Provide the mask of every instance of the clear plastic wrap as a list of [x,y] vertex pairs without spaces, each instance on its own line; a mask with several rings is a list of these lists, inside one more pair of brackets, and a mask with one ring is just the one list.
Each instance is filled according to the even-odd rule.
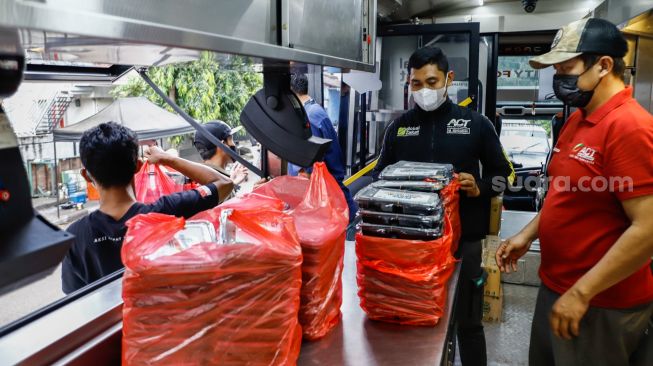
[[441,229],[443,221],[443,210],[441,210],[434,215],[429,216],[411,215],[388,213],[363,210],[360,210],[358,215],[362,217],[362,221],[365,223],[380,225],[427,229]]
[[[161,214],[139,215],[127,222],[128,229],[122,249],[122,259],[126,268],[123,280],[123,335],[122,364],[128,365],[287,365],[296,363],[301,344],[301,328],[298,322],[298,313],[300,300],[302,254],[292,217],[280,211],[260,209],[247,211],[221,209],[220,214],[222,222],[210,223],[221,229],[217,241],[205,242],[211,235],[207,223],[192,223],[187,225],[184,219]],[[185,248],[176,247],[174,243],[180,236],[185,237]]]
[[368,236],[360,233],[356,235],[357,270],[360,304],[370,319],[388,322],[412,325],[435,326],[443,315],[447,301],[448,282],[454,271],[456,262],[450,250],[452,237],[452,229],[446,217],[444,235],[438,239],[430,241],[394,239]]
[[374,236],[392,238],[414,240],[433,240],[442,236],[442,228],[437,228],[427,229],[398,226],[381,225],[362,222],[360,226],[363,234],[369,236]]
[[444,184],[448,184],[454,176],[454,170],[453,165],[449,164],[426,163],[422,162],[398,161],[400,162],[387,166],[381,173],[379,177],[382,180],[418,181],[429,180],[443,182]]
[[158,164],[152,164],[146,161],[141,168],[136,174],[134,178],[135,184],[135,192],[137,201],[147,204],[157,201],[160,197],[174,193],[181,190],[174,180],[165,173]]
[[438,192],[446,186],[445,182],[439,181],[403,181],[399,180],[395,181],[389,180],[382,180],[371,183],[374,188],[385,188],[403,190],[423,192]]
[[393,189],[377,188],[370,185],[364,188],[356,194],[355,199],[361,209],[391,213],[396,213],[414,215],[422,215],[431,216],[437,213],[441,208],[441,201],[439,195],[434,193],[403,191]]
[[323,337],[337,325],[341,316],[340,308],[342,303],[342,285],[341,278],[343,269],[344,247],[349,216],[347,203],[337,182],[329,173],[324,163],[315,163],[310,181],[304,178],[284,176],[277,178],[257,189],[255,193],[272,197],[285,201],[290,208],[289,213],[295,220],[296,229],[299,236],[304,258],[302,266],[303,279],[299,317],[304,337],[309,340],[315,340]]

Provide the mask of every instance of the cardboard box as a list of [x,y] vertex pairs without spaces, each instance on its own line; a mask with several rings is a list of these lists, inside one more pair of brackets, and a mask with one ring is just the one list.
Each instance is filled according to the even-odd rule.
[[501,243],[501,238],[497,235],[487,235],[484,241],[484,247],[488,252],[492,253],[496,253],[496,252],[499,247]]
[[485,267],[486,272],[487,270],[488,276],[487,281],[484,287],[484,296],[488,296],[498,298],[501,294],[501,274],[498,267],[495,265],[489,265]]
[[502,208],[503,200],[503,196],[499,195],[491,199],[490,214],[489,234],[494,235],[498,235],[500,231],[501,227]]
[[483,307],[483,322],[502,322],[503,294],[500,288],[499,297],[484,296]]

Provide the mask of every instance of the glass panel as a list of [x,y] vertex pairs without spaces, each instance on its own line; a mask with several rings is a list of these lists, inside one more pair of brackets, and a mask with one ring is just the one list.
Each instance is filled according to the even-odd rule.
[[499,56],[498,61],[497,102],[549,102],[560,103],[555,97],[552,87],[552,80],[555,70],[551,67],[539,70],[535,70],[529,65],[528,60],[533,56]]
[[492,60],[492,49],[495,45],[492,36],[480,36],[479,53],[479,87],[480,91],[479,96],[479,102],[478,104],[481,108],[481,114],[486,114],[486,102],[488,94],[487,87],[488,73]]
[[[61,142],[53,143],[52,133],[35,134],[39,125],[61,127],[78,122],[97,113],[113,102],[117,90],[121,96],[152,96],[151,91],[137,75],[131,74],[112,85],[83,85],[73,82],[24,82],[12,97],[2,101],[19,139],[19,147],[28,176],[32,197],[32,205],[36,211],[50,222],[64,230],[73,222],[98,209],[99,203],[96,191],[80,177],[81,160],[77,143]],[[239,123],[240,112],[251,95],[262,87],[262,76],[257,72],[261,65],[253,65],[248,58],[206,58],[191,65],[169,65],[171,72],[164,74],[177,79],[177,102],[199,120],[221,119],[236,127]],[[53,273],[0,296],[0,328],[64,297],[61,281],[61,264]],[[181,156],[199,160],[197,150],[192,144],[192,138],[178,136],[157,141],[164,149],[175,147]],[[249,140],[240,140],[238,144],[241,155],[258,166],[259,146],[252,146]],[[245,192],[259,179],[250,173],[249,179],[241,184],[241,192]],[[198,83],[190,75],[205,75],[202,83]],[[102,283],[94,282],[88,287],[96,287]],[[160,99],[153,101],[161,106]],[[161,69],[154,69],[161,75]],[[341,84],[338,77],[335,84]],[[184,155],[186,150],[190,151],[189,155]]]
[[[412,53],[420,47],[429,46],[441,48],[448,58],[449,62],[449,68],[455,72],[454,84],[449,88],[449,96],[455,102],[461,101],[467,97],[467,83],[469,72],[469,35],[461,34],[453,35],[431,35],[409,36],[383,36],[381,68],[381,78],[383,86],[379,93],[379,109],[396,110],[404,110],[408,99],[408,61]],[[486,64],[480,67],[484,68]]]
[[338,130],[340,115],[341,87],[342,79],[342,75],[339,68],[324,67],[323,70],[323,108],[326,110],[336,132],[340,132]]
[[524,167],[538,167],[545,163],[551,146],[551,120],[536,116],[531,119],[518,118],[504,118],[500,136],[501,143],[512,161]]

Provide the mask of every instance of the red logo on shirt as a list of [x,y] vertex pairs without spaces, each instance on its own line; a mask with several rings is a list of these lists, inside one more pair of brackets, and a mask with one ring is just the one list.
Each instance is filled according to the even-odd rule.
[[591,164],[595,164],[597,150],[593,148],[586,146],[582,143],[579,143],[572,148],[572,151],[576,154],[570,154],[570,157],[579,161]]

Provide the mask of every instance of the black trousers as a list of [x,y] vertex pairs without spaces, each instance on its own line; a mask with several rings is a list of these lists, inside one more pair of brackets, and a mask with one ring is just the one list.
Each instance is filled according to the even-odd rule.
[[460,274],[458,298],[456,303],[455,316],[457,324],[457,337],[462,364],[466,366],[487,365],[486,343],[482,319],[483,295],[483,287],[478,287],[474,280],[481,276],[483,270],[481,266],[482,244],[480,240],[470,242],[461,242],[456,257],[462,260]]
[[564,366],[568,365],[613,366],[636,366],[653,365],[653,303],[629,309],[610,309],[591,307],[580,322],[580,335],[570,340],[564,340],[553,335],[549,322],[549,315],[554,304],[560,295],[541,285],[538,295],[532,328],[529,355],[529,365],[534,366]]

